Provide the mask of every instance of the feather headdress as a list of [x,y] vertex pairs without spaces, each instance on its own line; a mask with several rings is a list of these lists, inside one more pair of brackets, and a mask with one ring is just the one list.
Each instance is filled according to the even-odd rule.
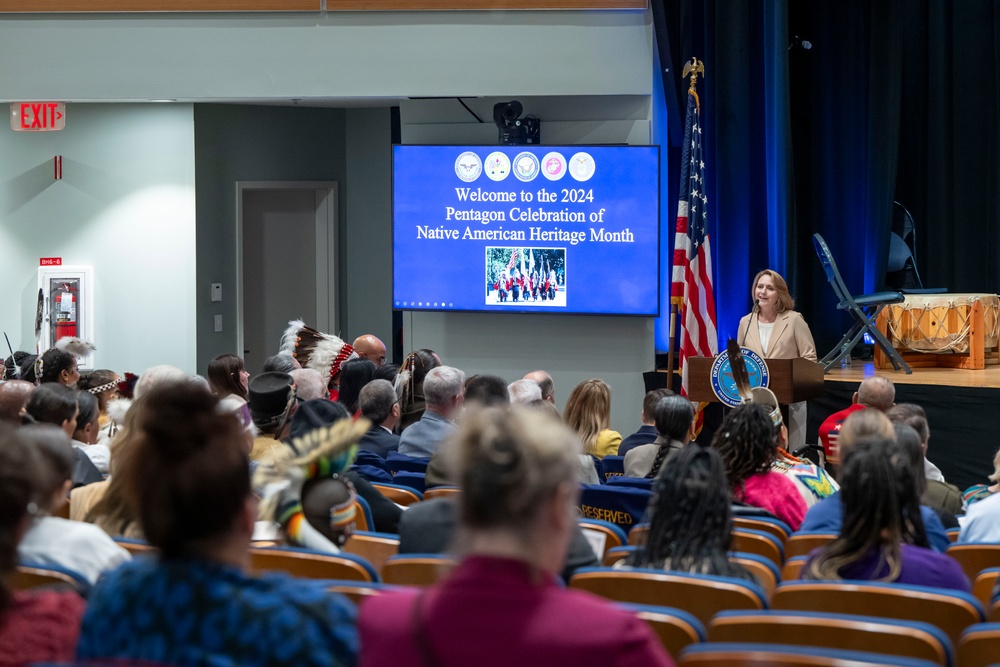
[[738,392],[741,397],[743,403],[748,403],[752,402],[751,390],[748,371],[740,348],[734,339],[729,339],[727,345],[727,352],[734,381]]
[[55,347],[63,351],[68,352],[76,356],[88,356],[97,349],[91,342],[74,337],[63,337],[56,342]]
[[292,354],[304,368],[309,368],[319,371],[328,381],[338,374],[343,363],[358,356],[351,345],[336,336],[324,333],[305,325],[302,320],[292,320],[282,337],[280,353]]

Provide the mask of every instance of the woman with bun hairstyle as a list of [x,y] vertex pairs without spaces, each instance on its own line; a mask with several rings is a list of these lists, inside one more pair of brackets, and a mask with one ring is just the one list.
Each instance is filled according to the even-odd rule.
[[457,500],[459,508],[459,548],[463,559],[446,580],[427,590],[396,590],[365,600],[360,613],[361,667],[392,665],[396,667],[465,667],[469,665],[517,665],[521,667],[659,667],[673,663],[649,628],[634,615],[590,594],[566,588],[557,580],[576,519],[579,490],[577,479],[579,442],[564,426],[539,410],[490,408],[466,413],[455,439],[448,444],[458,485],[464,490]]
[[82,598],[74,591],[59,591],[42,588],[15,591],[10,585],[10,580],[19,563],[18,546],[26,526],[38,510],[36,501],[40,470],[39,455],[35,448],[24,439],[19,431],[0,423],[0,663],[7,665],[24,665],[52,661],[70,661],[73,657],[85,604]]
[[123,472],[130,500],[136,505],[146,538],[159,552],[155,558],[137,559],[103,578],[91,593],[77,651],[78,660],[125,660],[177,665],[228,665],[250,667],[281,664],[326,666],[353,665],[358,655],[353,606],[341,596],[327,592],[323,583],[276,574],[248,576],[249,547],[258,505],[252,493],[241,424],[234,414],[218,411],[219,400],[206,390],[187,383],[155,385],[145,396],[148,400],[139,438]]

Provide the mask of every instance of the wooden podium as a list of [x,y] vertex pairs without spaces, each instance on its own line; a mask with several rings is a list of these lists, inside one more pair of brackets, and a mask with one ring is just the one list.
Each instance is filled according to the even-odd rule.
[[[769,373],[769,387],[775,394],[780,404],[785,405],[820,397],[824,392],[824,370],[822,365],[803,358],[793,359],[765,359]],[[693,357],[688,359],[688,392],[690,400],[704,402],[720,402],[712,389],[711,374],[715,359],[711,357]]]

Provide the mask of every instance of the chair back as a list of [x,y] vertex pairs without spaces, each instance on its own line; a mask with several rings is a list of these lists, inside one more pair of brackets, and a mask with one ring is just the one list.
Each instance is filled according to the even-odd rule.
[[691,613],[703,623],[707,623],[719,611],[730,609],[762,609],[766,607],[766,598],[763,590],[755,584],[735,578],[632,568],[581,568],[570,578],[569,586],[617,601],[640,604],[669,605]]
[[426,490],[423,495],[424,500],[429,500],[436,497],[453,496],[459,494],[462,490],[456,486],[436,486],[438,487],[433,487]]
[[423,494],[412,488],[393,483],[373,483],[372,486],[388,499],[397,504],[404,506],[408,506],[412,504],[423,500]]
[[393,475],[402,471],[422,473],[426,473],[426,469],[431,459],[427,457],[413,457],[393,451],[389,452],[385,460],[386,466]]
[[376,571],[381,571],[384,561],[390,557],[398,554],[399,546],[399,536],[394,534],[362,531],[355,531],[343,546],[342,551],[363,558],[374,567]]
[[379,578],[375,568],[363,558],[347,553],[331,554],[289,547],[251,547],[249,551],[251,562],[251,570],[255,572],[280,571],[299,577],[313,579],[337,579],[374,582],[378,582]]
[[952,528],[946,529],[946,535],[951,543],[956,543],[960,534],[960,528],[956,527],[957,528]]
[[973,582],[972,594],[982,603],[985,609],[990,609],[993,597],[993,593],[1000,578],[1000,567],[992,567],[984,569],[980,572]]
[[766,600],[770,600],[780,580],[780,572],[776,564],[768,558],[756,554],[737,552],[731,552],[729,556],[729,560],[742,566],[753,575],[764,592]]
[[770,533],[779,540],[782,545],[784,546],[792,532],[789,526],[778,518],[768,517],[733,516],[733,528],[757,530]]
[[608,476],[606,484],[610,487],[625,487],[642,489],[651,491],[654,480],[645,478],[622,476]]
[[427,587],[432,586],[446,577],[457,564],[457,561],[450,557],[438,554],[406,554],[393,556],[384,561],[382,569],[383,581],[387,584],[408,586]]
[[371,582],[365,582],[345,580],[336,580],[334,581],[324,582],[326,590],[331,593],[338,593],[346,597],[357,606],[361,604],[365,599],[379,595],[388,588],[382,584]]
[[425,473],[420,473],[404,471],[399,471],[393,478],[393,482],[397,485],[401,485],[418,491],[422,494],[426,487]]
[[385,459],[374,452],[358,448],[354,464],[358,466],[367,465],[378,468],[388,473],[391,472],[387,464]]
[[710,642],[761,643],[841,649],[905,656],[930,661],[945,667],[953,663],[951,640],[938,628],[927,623],[860,616],[814,612],[771,611],[754,612],[734,611],[721,612],[709,624],[708,636]]
[[971,594],[961,592],[929,587],[854,581],[841,582],[793,581],[780,584],[772,599],[772,607],[777,610],[817,611],[852,614],[862,610],[869,615],[887,618],[926,622],[942,629],[955,645],[965,627],[984,620],[983,608]]
[[364,465],[354,464],[350,470],[360,475],[372,483],[392,483],[393,479],[392,475],[388,472],[379,467],[365,464]]
[[601,564],[606,567],[612,567],[616,564],[627,559],[636,551],[641,547],[636,546],[627,545],[610,549],[605,553]]
[[647,541],[650,528],[650,524],[646,523],[642,523],[634,526],[631,531],[628,532],[628,544],[632,546],[644,546]]
[[793,581],[800,578],[802,569],[808,560],[808,556],[796,556],[787,559],[782,567],[781,576],[781,581]]
[[971,582],[975,581],[980,572],[988,568],[1000,567],[1000,543],[958,543],[950,545],[945,552],[958,562]]
[[651,495],[651,491],[623,486],[593,485],[583,485],[580,500],[581,513],[584,518],[604,520],[617,525],[627,532],[635,525],[642,521]]
[[601,468],[599,469],[605,481],[613,477],[624,475],[624,456],[605,456],[601,461]]
[[908,657],[834,649],[769,644],[719,643],[691,644],[681,653],[679,667],[715,667],[719,665],[730,667],[860,667],[866,666],[893,667],[933,667],[935,663]]
[[785,545],[785,556],[786,560],[802,556],[807,556],[813,550],[825,546],[838,537],[837,533],[811,532],[799,532],[791,535]]
[[684,648],[692,644],[705,641],[706,634],[704,626],[699,620],[689,613],[674,608],[650,605],[624,604],[619,605],[646,622],[658,637],[662,645],[671,656],[678,656]]
[[137,539],[127,538],[120,536],[112,538],[116,544],[130,553],[133,557],[144,554],[155,553],[157,549],[145,541]]
[[749,529],[733,529],[732,534],[731,550],[736,551],[757,554],[770,559],[779,569],[784,561],[783,547],[778,538],[767,532]]
[[958,643],[957,650],[959,667],[985,667],[996,664],[1000,661],[1000,623],[991,622],[970,626],[962,635]]
[[355,503],[355,530],[360,530],[367,531],[374,530],[374,524],[373,517],[370,506],[364,497],[357,495]]
[[86,594],[90,588],[90,584],[83,575],[68,569],[56,566],[24,564],[17,567],[11,577],[10,584],[13,590],[26,590],[39,587],[68,586],[82,594]]
[[838,299],[838,308],[842,309],[846,306],[853,303],[853,299],[842,279],[831,251],[823,238],[820,234],[816,233],[813,236],[814,247],[825,274],[828,282],[833,289]]
[[593,549],[598,559],[602,559],[610,549],[621,547],[626,544],[627,538],[625,532],[618,526],[609,522],[592,519],[582,519],[578,519],[578,524]]

